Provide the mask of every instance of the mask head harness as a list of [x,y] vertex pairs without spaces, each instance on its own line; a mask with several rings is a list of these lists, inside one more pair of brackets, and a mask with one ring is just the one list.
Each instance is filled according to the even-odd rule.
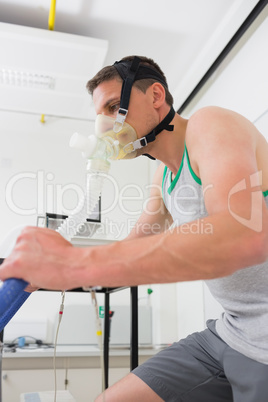
[[[161,83],[164,87],[168,88],[167,82],[163,76],[155,70],[145,65],[141,64],[142,60],[138,57],[136,55],[132,61],[123,61],[115,62],[114,66],[123,81],[120,100],[120,107],[117,114],[114,129],[115,132],[119,132],[122,128],[124,122],[127,116],[131,90],[134,82],[138,80],[151,78]],[[175,116],[175,111],[173,107],[171,107],[170,111],[162,121],[149,133],[145,136],[137,140],[132,143],[133,151],[141,148],[154,141],[157,134],[164,130],[173,131],[175,126],[169,124]],[[155,159],[148,154],[143,154],[154,160]]]

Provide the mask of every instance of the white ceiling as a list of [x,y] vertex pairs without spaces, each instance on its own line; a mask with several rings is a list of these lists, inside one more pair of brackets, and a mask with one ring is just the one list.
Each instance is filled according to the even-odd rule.
[[[258,0],[137,0],[133,1],[119,0],[57,0],[56,11],[55,31],[103,39],[107,39],[109,43],[105,64],[110,64],[124,56],[132,54],[145,55],[154,59],[166,73],[171,91],[175,96],[175,108],[179,107],[256,4]],[[51,0],[0,0],[0,21],[3,22],[45,29],[48,27],[48,17]]]

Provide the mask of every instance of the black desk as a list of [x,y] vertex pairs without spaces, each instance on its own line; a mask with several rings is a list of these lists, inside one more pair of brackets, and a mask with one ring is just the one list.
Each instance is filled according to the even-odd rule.
[[[130,305],[131,315],[130,324],[131,328],[130,335],[131,333],[130,346],[130,369],[132,370],[138,366],[138,287],[130,287]],[[104,377],[105,375],[104,382],[105,388],[108,388],[109,378],[109,346],[110,324],[110,319],[109,315],[110,305],[110,294],[122,290],[126,288],[104,288],[96,292],[105,293],[105,305],[104,328]]]

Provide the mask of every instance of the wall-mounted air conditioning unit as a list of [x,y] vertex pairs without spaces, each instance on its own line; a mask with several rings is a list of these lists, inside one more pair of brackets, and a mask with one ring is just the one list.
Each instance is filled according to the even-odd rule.
[[104,40],[34,28],[3,23],[0,23],[0,47],[1,51],[0,62],[0,110],[16,111],[90,120],[96,118],[91,98],[85,88],[87,81],[95,75],[98,70],[102,68],[108,47],[108,41]]

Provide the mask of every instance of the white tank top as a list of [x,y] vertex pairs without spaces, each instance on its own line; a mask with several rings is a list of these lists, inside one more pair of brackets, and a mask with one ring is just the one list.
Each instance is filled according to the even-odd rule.
[[[268,365],[268,261],[262,264],[242,269],[229,276],[205,281],[215,299],[222,305],[224,312],[216,323],[216,329],[221,338],[232,348],[252,359]],[[178,173],[172,181],[172,172],[166,167],[163,176],[162,189],[164,202],[173,219],[175,226],[183,225],[184,234],[187,229],[191,233],[208,233],[213,229],[203,219],[208,215],[204,201],[202,184],[191,168],[186,146]],[[268,209],[268,191],[263,193]]]

